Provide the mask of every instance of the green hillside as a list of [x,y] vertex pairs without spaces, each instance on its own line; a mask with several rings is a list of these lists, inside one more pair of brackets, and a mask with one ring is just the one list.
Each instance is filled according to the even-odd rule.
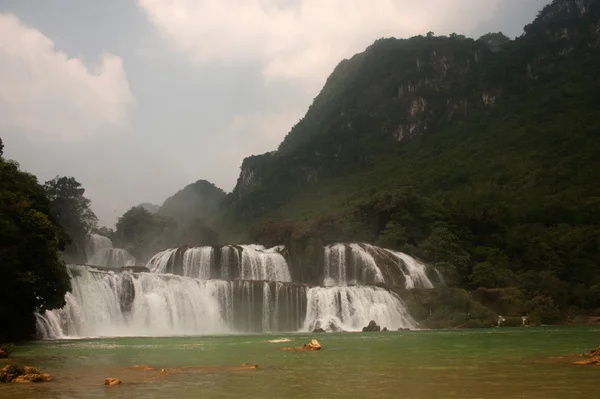
[[469,289],[515,287],[523,300],[541,297],[564,312],[573,307],[588,309],[600,306],[600,121],[600,0],[554,0],[513,42],[496,33],[475,41],[458,35],[378,40],[364,52],[340,63],[302,120],[294,126],[277,151],[245,159],[237,185],[212,223],[230,240],[256,239],[266,244],[286,243],[296,255],[305,280],[311,279],[323,245],[335,241],[363,240],[406,251],[438,265],[450,281]]

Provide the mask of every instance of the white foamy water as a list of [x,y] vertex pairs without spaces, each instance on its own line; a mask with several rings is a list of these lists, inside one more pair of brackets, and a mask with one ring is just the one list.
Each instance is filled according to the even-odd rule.
[[66,304],[63,308],[36,315],[38,335],[42,338],[65,338],[115,336],[153,336],[196,335],[237,332],[296,331],[303,325],[306,308],[306,286],[274,282],[204,280],[172,275],[124,272],[118,273],[101,271],[85,266],[68,265],[68,269],[71,276],[72,291],[65,296]]
[[109,238],[96,234],[92,234],[88,237],[86,245],[87,263],[88,265],[105,267],[113,267],[134,266],[136,262],[136,258],[124,249],[118,248],[113,248],[112,242]]
[[[211,247],[206,247],[171,249],[158,253],[148,262],[147,267],[152,273],[167,273],[180,274],[187,277],[203,279],[220,278],[224,279],[290,282],[291,276],[287,262],[281,252],[284,247],[276,247],[268,249],[259,245],[243,245],[241,246],[226,246],[220,249],[218,265],[215,255],[215,249]],[[183,254],[179,260],[178,256],[179,252]]]
[[67,305],[61,309],[47,312],[43,315],[37,315],[38,332],[44,338],[104,336],[159,336],[221,333],[230,331],[222,314],[220,301],[228,292],[227,281],[202,281],[173,276],[161,276],[144,273],[110,273],[98,272],[85,267],[69,266],[73,290],[65,296]]
[[[401,276],[407,289],[418,288],[433,288],[434,286],[427,274],[428,266],[414,258],[404,253],[378,247],[368,244],[353,244],[336,244],[325,247],[324,252],[324,276],[323,285],[327,287],[340,286],[367,285],[373,285],[381,283],[393,283],[384,277]],[[434,269],[442,285],[443,279],[438,271]]]
[[384,289],[376,287],[318,287],[307,290],[307,312],[304,327],[304,331],[312,331],[317,328],[322,328],[327,331],[337,330],[352,331],[359,331],[373,320],[382,328],[386,327],[391,330],[402,328],[414,328],[415,322],[408,312],[403,302],[396,296]]
[[268,249],[259,245],[243,245],[241,257],[242,261],[241,266],[241,271],[240,280],[263,280],[285,282],[291,282],[291,276],[287,262],[281,253],[282,247],[276,247]]

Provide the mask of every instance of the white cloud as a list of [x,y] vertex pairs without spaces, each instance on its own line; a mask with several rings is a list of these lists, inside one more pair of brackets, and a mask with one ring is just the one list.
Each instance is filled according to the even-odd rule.
[[313,89],[322,85],[328,75],[339,61],[361,51],[376,39],[382,37],[404,37],[425,33],[430,30],[440,33],[449,33],[453,31],[469,31],[483,18],[490,17],[500,0],[422,0],[417,2],[410,0],[288,0],[284,6],[281,0],[138,0],[138,4],[145,10],[150,20],[177,49],[189,55],[192,60],[200,64],[214,62],[230,64],[249,61],[261,63],[266,79],[292,79],[308,85]]
[[134,101],[123,67],[121,58],[107,53],[102,56],[100,64],[93,70],[89,70],[80,58],[69,58],[67,54],[56,49],[53,41],[36,29],[26,26],[14,15],[0,13],[0,129],[4,130],[17,128],[29,132],[43,133],[51,137],[67,139],[76,139],[106,132],[106,129],[117,129],[127,125],[128,108]]

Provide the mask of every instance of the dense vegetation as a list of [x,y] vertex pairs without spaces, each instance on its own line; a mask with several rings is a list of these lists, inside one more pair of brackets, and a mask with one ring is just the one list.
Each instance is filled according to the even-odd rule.
[[161,212],[153,213],[141,204],[131,208],[118,218],[116,225],[116,230],[102,228],[95,230],[96,233],[110,238],[115,246],[123,248],[136,257],[138,264],[143,264],[153,255],[166,248],[180,246],[215,246],[219,244],[219,235],[205,223],[204,219],[191,217],[187,220],[182,219],[178,222],[173,218],[165,216]]
[[50,202],[50,210],[55,219],[64,229],[70,238],[70,242],[67,246],[63,254],[65,261],[72,263],[84,263],[86,259],[85,245],[89,233],[97,227],[97,217],[91,209],[91,201],[84,197],[85,190],[80,183],[72,177],[62,177],[58,176],[52,180],[48,181],[44,184],[44,188],[46,195]]
[[158,211],[159,215],[173,219],[178,224],[183,225],[194,219],[205,219],[214,212],[220,205],[226,195],[224,191],[207,181],[200,180],[187,186],[170,197],[166,199]]
[[525,34],[511,42],[502,34],[489,34],[476,41],[456,35],[450,37],[420,36],[406,40],[380,39],[362,53],[339,64],[303,119],[292,129],[277,151],[245,159],[236,188],[213,223],[231,240],[255,239],[267,244],[282,243],[289,245],[304,278],[314,279],[322,245],[336,241],[366,241],[408,252],[440,267],[453,285],[472,292],[465,303],[466,291],[448,291],[456,300],[430,298],[441,309],[454,302],[452,309],[440,310],[447,319],[458,308],[461,314],[470,314],[471,301],[508,316],[535,315],[536,320],[550,323],[600,308],[600,124],[597,115],[600,98],[600,0],[554,0],[525,29]]
[[63,262],[59,258],[59,250],[63,249],[67,243],[68,236],[51,213],[51,205],[42,186],[37,181],[34,176],[20,170],[17,163],[2,158],[2,141],[0,140],[0,319],[0,342],[30,338],[35,332],[34,311],[57,308],[64,305],[64,295],[72,287]]

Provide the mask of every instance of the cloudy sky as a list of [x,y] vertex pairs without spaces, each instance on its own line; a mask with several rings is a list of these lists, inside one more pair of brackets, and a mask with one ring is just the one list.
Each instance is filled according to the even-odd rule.
[[549,0],[92,0],[0,0],[0,135],[5,145],[5,157],[17,160],[22,168],[37,175],[42,182],[58,175],[73,176],[83,184],[101,223],[111,226],[126,209],[141,202],[162,203],[165,198],[197,179],[207,179],[229,192],[235,184],[243,157],[275,149],[294,123],[300,119],[338,61],[363,50],[379,37],[407,37],[432,31],[437,34],[462,33],[475,38],[489,31],[502,31],[512,37],[520,35],[523,28]]

